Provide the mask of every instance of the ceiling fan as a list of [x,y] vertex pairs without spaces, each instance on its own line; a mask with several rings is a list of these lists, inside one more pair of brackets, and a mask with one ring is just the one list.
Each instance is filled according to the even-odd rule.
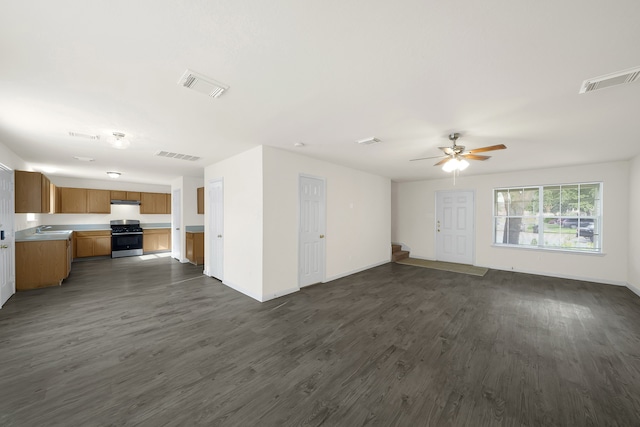
[[448,140],[452,141],[452,147],[437,147],[444,152],[444,155],[412,159],[409,161],[416,161],[428,159],[443,158],[433,166],[443,165],[443,170],[449,172],[457,170],[464,170],[470,164],[465,160],[479,160],[483,161],[488,159],[492,156],[480,155],[476,154],[478,153],[504,149],[508,148],[502,144],[494,145],[465,151],[465,146],[457,145],[457,141],[460,136],[460,133],[451,133]]

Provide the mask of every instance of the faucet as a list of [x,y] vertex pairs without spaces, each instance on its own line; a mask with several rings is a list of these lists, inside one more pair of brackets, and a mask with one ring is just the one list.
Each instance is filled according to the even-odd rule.
[[39,226],[37,227],[36,228],[36,233],[38,233],[38,234],[42,232],[42,230],[53,228],[50,226]]

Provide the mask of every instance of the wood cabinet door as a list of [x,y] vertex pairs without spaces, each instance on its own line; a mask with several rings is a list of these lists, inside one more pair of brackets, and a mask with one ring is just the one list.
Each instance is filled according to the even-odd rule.
[[47,213],[51,212],[51,183],[49,179],[45,176],[41,174],[41,189],[40,193],[41,197],[40,210],[39,212],[43,213]]
[[111,236],[96,236],[94,238],[93,251],[95,256],[111,255]]
[[144,233],[143,231],[143,252],[153,252],[158,250],[158,236],[157,234],[149,233],[145,231]]
[[128,200],[126,199],[127,195],[127,192],[125,191],[111,190],[111,196],[110,194],[111,199],[116,200]]
[[195,262],[194,244],[194,238],[193,233],[188,233],[187,231],[186,236],[186,257],[189,261],[194,262]]
[[37,213],[42,212],[42,200],[41,196],[42,180],[42,174],[35,172],[20,171],[16,170],[14,175],[15,195],[15,213]]
[[198,188],[197,189],[197,214],[204,214],[204,187],[200,187]]
[[76,240],[76,255],[78,258],[94,256],[94,241],[93,237],[77,237]]
[[140,201],[141,193],[139,192],[131,192],[127,191],[126,194],[126,200],[135,201]]
[[87,213],[87,189],[62,187],[57,190],[60,195],[60,213]]
[[109,190],[105,190],[87,189],[87,213],[111,213],[111,206],[110,202],[111,198],[111,193]]

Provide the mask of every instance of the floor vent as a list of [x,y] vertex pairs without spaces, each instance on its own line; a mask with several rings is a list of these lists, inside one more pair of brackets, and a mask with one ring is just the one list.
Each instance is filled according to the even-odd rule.
[[187,69],[178,82],[179,85],[188,88],[215,98],[219,97],[230,87],[208,77]]
[[164,157],[178,159],[190,161],[196,161],[200,159],[201,157],[183,154],[172,152],[163,151],[159,151],[153,154],[157,156]]
[[614,86],[631,83],[639,80],[640,74],[640,67],[629,69],[593,78],[584,81],[580,89],[579,93],[585,93]]

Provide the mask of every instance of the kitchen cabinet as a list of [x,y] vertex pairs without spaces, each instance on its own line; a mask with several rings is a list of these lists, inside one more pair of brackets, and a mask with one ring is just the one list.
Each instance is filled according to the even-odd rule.
[[58,213],[87,213],[87,189],[81,188],[58,187],[56,191],[59,199]]
[[111,199],[114,200],[140,201],[141,196],[140,192],[121,191],[115,190],[111,190]]
[[192,264],[197,265],[204,263],[204,232],[186,232],[186,257]]
[[140,199],[141,203],[140,206],[140,214],[167,214],[171,213],[171,205],[170,194],[164,193],[152,193],[140,192]]
[[15,170],[15,213],[51,213],[51,184],[49,179],[44,175],[38,172],[32,172]]
[[56,192],[57,201],[56,212],[60,213],[111,213],[111,194],[110,190],[106,190],[79,188],[57,187]]
[[72,257],[72,241],[70,236],[69,239],[20,242],[16,242],[15,246],[16,250],[16,290],[20,291],[60,285],[64,279],[68,277],[70,273]]
[[165,228],[163,229],[143,229],[143,252],[146,253],[152,252],[167,251],[171,250],[171,228]]
[[109,190],[87,189],[87,213],[107,213],[107,214],[111,212],[111,195]]
[[74,243],[75,252],[74,256],[78,258],[98,256],[111,256],[111,230],[93,230],[91,231],[76,231],[74,234],[75,245]]
[[200,187],[198,188],[197,189],[197,214],[204,214],[204,187]]

